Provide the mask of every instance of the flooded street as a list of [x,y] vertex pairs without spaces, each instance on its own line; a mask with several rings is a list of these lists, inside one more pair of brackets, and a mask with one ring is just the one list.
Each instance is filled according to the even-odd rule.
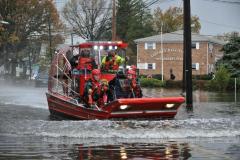
[[[31,85],[14,85],[0,83],[0,89],[0,160],[10,159],[18,159],[22,160],[31,159],[45,159],[54,160],[67,159],[72,160],[91,159],[95,160],[132,159],[142,160],[171,159],[210,159],[214,160],[225,159],[240,159],[240,95],[235,102],[234,93],[216,93],[197,90],[193,92],[194,102],[194,112],[188,113],[183,104],[174,120],[143,120],[139,121],[135,120],[114,121],[106,120],[78,121],[62,120],[63,121],[50,120],[45,93],[48,88],[36,88]],[[144,94],[150,96],[164,97],[169,96],[178,96],[181,90],[151,89],[144,89]]]

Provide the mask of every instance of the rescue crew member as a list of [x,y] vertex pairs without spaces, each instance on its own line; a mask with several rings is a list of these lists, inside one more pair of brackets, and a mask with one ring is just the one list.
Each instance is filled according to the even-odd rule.
[[131,69],[127,71],[127,78],[130,84],[130,85],[132,92],[132,97],[135,98],[141,98],[142,96],[142,91],[140,87],[139,82],[138,83],[136,72],[133,70]]
[[107,99],[108,85],[106,83],[102,83],[100,80],[101,74],[99,69],[95,69],[92,71],[92,75],[91,77],[86,83],[84,91],[84,96],[87,103],[89,107],[93,107],[96,103],[99,107],[102,107],[106,102],[107,104]]
[[70,62],[72,69],[76,68],[78,66],[78,62],[80,54],[79,53],[75,51],[74,53],[73,51],[73,56],[70,60]]
[[[102,61],[101,67],[102,71],[108,71],[112,72],[110,71],[114,72],[118,71],[120,65],[124,63],[125,61],[125,59],[121,57],[118,55],[117,54],[114,50],[110,50],[109,52],[108,50],[108,55],[103,58]],[[126,56],[126,62],[128,59]]]
[[90,51],[88,50],[83,50],[81,53],[81,55],[79,59],[79,63],[77,67],[78,70],[82,70],[87,69],[88,71],[92,71],[92,70],[97,68],[97,65],[94,58],[90,56]]

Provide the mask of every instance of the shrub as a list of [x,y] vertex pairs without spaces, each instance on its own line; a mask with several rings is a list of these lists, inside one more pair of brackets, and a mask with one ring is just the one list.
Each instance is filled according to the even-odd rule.
[[157,87],[164,87],[165,85],[165,81],[161,82],[163,81],[157,79],[151,78],[141,78],[140,81],[142,87],[152,87],[150,88]]
[[227,69],[222,66],[220,66],[215,75],[215,78],[209,81],[211,82],[208,83],[208,87],[210,90],[225,91],[228,86],[228,85],[230,81],[230,76],[231,76],[229,72],[228,73]]
[[212,79],[212,75],[210,74],[206,75],[194,75],[193,74],[192,79],[199,80],[211,80]]
[[178,81],[168,80],[166,82],[166,88],[182,88],[182,81]]
[[153,73],[152,78],[160,80],[162,80],[162,75],[160,74],[154,74]]

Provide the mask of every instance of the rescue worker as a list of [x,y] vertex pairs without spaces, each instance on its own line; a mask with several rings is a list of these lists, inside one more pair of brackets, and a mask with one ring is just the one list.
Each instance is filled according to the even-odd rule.
[[137,79],[137,67],[135,65],[131,65],[131,70],[134,72],[133,77],[133,78]]
[[[108,50],[108,55],[103,58],[102,61],[102,65],[101,67],[102,71],[117,72],[119,68],[119,66],[125,62],[125,59],[121,57],[118,55],[117,54],[114,50],[110,50],[109,52]],[[127,56],[126,58],[126,62],[128,60]]]
[[92,75],[90,79],[86,82],[84,90],[84,96],[87,103],[89,107],[94,107],[97,103],[97,106],[101,107],[105,104],[107,103],[107,99],[108,85],[106,83],[102,83],[100,80],[101,74],[99,69],[95,69],[92,71]]
[[97,63],[96,65],[95,59],[90,56],[90,51],[88,50],[83,50],[81,53],[81,55],[79,59],[79,63],[77,67],[78,70],[82,70],[87,69],[88,71],[92,71],[92,70],[97,68]]
[[142,96],[142,91],[140,87],[139,82],[138,83],[136,72],[133,70],[131,69],[127,71],[127,78],[129,82],[131,88],[132,94],[132,96],[130,97],[137,98],[141,98]]
[[79,60],[78,62],[80,54],[79,53],[75,51],[74,53],[73,51],[73,56],[70,60],[70,62],[72,69],[76,68],[78,65]]

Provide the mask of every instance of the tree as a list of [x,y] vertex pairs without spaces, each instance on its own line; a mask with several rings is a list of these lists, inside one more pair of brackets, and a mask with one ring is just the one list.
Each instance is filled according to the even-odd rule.
[[111,27],[111,20],[110,16],[111,16],[110,12],[111,8],[111,3],[110,3],[106,0],[70,0],[64,7],[63,12],[63,16],[72,27],[75,33],[82,37],[82,38],[90,40],[98,40],[106,38],[106,35],[110,35],[107,33],[110,31]]
[[[153,24],[154,30],[158,33],[162,32],[161,31],[161,25],[163,33],[169,33],[175,31],[184,29],[183,28],[183,9],[178,7],[171,7],[165,11],[165,12],[158,7],[159,8],[155,9],[153,16]],[[198,34],[201,28],[201,25],[197,16],[192,16],[191,19],[192,22],[190,23],[193,25],[192,30],[194,32]]]
[[240,77],[240,36],[236,35],[236,36],[231,37],[229,42],[223,46],[222,50],[224,53],[223,57],[217,62],[217,66],[223,66],[228,70],[232,77]]
[[129,47],[128,54],[130,57],[131,63],[136,63],[136,46],[133,40],[143,37],[152,35],[153,31],[152,24],[152,16],[145,3],[144,4],[142,0],[122,0],[117,2],[117,13],[116,17],[117,21],[117,36],[119,39],[129,43]]
[[26,52],[20,52],[28,46],[30,42],[37,40],[41,40],[41,37],[48,34],[48,24],[51,23],[54,29],[58,29],[62,27],[62,25],[55,7],[52,0],[46,0],[42,1],[34,0],[10,0],[12,1],[6,0],[0,0],[0,14],[3,19],[10,23],[2,27],[4,32],[1,32],[0,37],[1,42],[0,47],[0,56],[5,58],[1,58],[0,65],[4,63],[6,65],[11,64],[12,71],[12,75],[15,75],[17,62],[23,60],[21,59],[28,56]]
[[234,37],[240,36],[240,32],[234,31],[232,32],[231,32],[220,34],[214,37],[216,38],[223,41],[230,41],[231,38]]

